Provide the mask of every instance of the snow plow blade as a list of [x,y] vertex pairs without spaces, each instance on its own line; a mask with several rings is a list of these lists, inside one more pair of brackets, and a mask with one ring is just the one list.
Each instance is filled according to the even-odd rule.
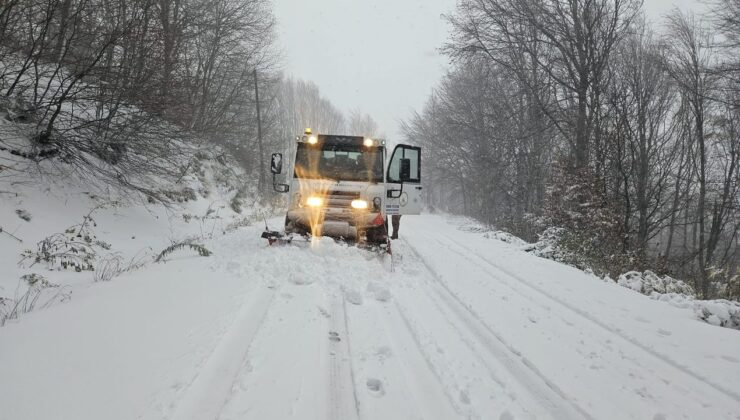
[[[293,235],[287,235],[282,232],[265,230],[261,235],[262,239],[267,239],[270,246],[277,244],[278,245],[284,245],[293,243],[295,239]],[[307,238],[300,237],[301,239],[295,242],[308,242]]]
[[380,244],[368,243],[357,243],[356,246],[361,249],[380,254],[392,254],[391,246],[390,242]]
[[[311,242],[311,238],[310,235],[306,236],[301,235],[287,234],[283,232],[267,230],[261,233],[261,238],[267,239],[269,245],[307,244]],[[342,238],[331,237],[334,241],[343,243],[357,247],[361,249],[380,254],[392,254],[390,240],[386,243],[378,243],[360,242],[353,240],[349,240]]]

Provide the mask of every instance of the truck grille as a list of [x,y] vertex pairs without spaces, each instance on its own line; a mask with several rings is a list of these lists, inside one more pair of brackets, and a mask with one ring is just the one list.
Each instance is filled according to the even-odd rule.
[[327,207],[332,208],[351,208],[351,202],[356,199],[360,199],[360,192],[354,191],[345,191],[331,190],[326,192],[327,202]]

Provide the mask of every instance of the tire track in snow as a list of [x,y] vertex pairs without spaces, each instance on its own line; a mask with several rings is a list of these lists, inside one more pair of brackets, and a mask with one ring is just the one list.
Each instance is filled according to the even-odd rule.
[[276,290],[260,284],[252,291],[249,299],[243,304],[231,325],[222,336],[217,345],[189,384],[184,393],[177,403],[176,410],[171,419],[176,420],[192,420],[217,419],[226,403],[232,395],[233,386],[241,370],[255,336],[263,324],[267,314],[276,294]]
[[360,408],[357,397],[349,336],[349,332],[346,311],[346,301],[342,293],[337,292],[332,295],[329,339],[331,343],[329,357],[329,390],[328,394],[329,402],[329,419],[336,420],[356,420],[360,418]]
[[[463,344],[468,351],[487,371],[490,377],[500,389],[496,391],[508,394],[506,381],[500,378],[500,373],[496,368],[490,358],[485,356],[487,352],[489,357],[491,352],[484,347],[481,350],[480,338],[468,328],[463,328],[459,324],[452,321],[452,317],[458,317],[455,313],[451,311],[449,305],[443,303],[436,294],[424,289],[421,289],[435,308],[443,315],[447,323],[454,332],[459,338],[459,342]],[[398,306],[399,315],[428,363],[430,368],[442,384],[442,375],[434,365],[432,361],[423,349],[424,347],[421,342],[421,335],[412,325],[409,314]],[[481,418],[479,414],[472,411],[473,407],[467,410],[464,410],[447,391],[444,391],[459,414],[464,411],[468,411],[467,418]],[[543,412],[548,412],[548,408],[537,399],[540,410]],[[536,417],[536,414],[529,412],[529,407],[521,407],[531,416]],[[462,392],[465,389],[456,384],[452,386]],[[499,360],[495,356],[494,359]]]
[[[480,261],[509,277],[539,294],[548,300],[557,304],[610,334],[618,337],[647,354],[652,358],[657,359],[661,362],[704,384],[730,398],[740,403],[740,394],[712,381],[708,378],[704,377],[672,359],[668,356],[650,348],[613,327],[599,320],[588,313],[570,304],[564,300],[548,292],[541,287],[501,266],[488,260],[477,251],[448,236],[446,239],[473,255]],[[533,300],[533,299],[525,293],[509,285],[512,290],[536,304],[544,308],[547,306]],[[464,257],[473,264],[474,262],[464,254],[447,248]],[[494,274],[482,267],[493,279],[497,278]]]
[[[456,294],[451,290],[447,286],[426,260],[421,255],[405,238],[404,243],[421,263],[434,281],[428,283],[429,289],[446,309],[458,319],[457,325],[450,321],[457,329],[466,329],[494,359],[500,363],[515,377],[522,387],[530,392],[543,407],[556,419],[571,420],[579,418],[591,420],[594,418],[575,402],[567,398],[559,388],[530,362],[521,356],[521,353],[505,341],[501,335],[494,330]],[[491,369],[490,365],[486,362],[487,367]]]
[[[412,344],[423,360],[424,365],[416,364],[411,369],[418,373],[414,376],[416,387],[421,388],[423,384],[436,384],[436,386],[431,385],[432,388],[424,391],[418,390],[413,390],[412,394],[416,395],[421,394],[442,394],[447,402],[449,408],[439,408],[435,410],[434,414],[448,413],[441,418],[449,419],[449,412],[451,411],[459,415],[462,414],[462,409],[455,401],[443,383],[440,372],[436,368],[424,350],[419,338],[418,332],[414,330],[407,316],[401,308],[397,301],[394,301],[389,329],[394,341],[401,344],[402,349],[406,347],[404,344]],[[393,326],[402,325],[403,333]],[[417,359],[410,357],[404,360],[410,362]],[[428,407],[421,407],[422,411]],[[408,349],[404,353],[409,354]],[[422,399],[417,396],[417,400]]]
[[398,300],[394,299],[371,300],[358,306],[347,305],[347,314],[351,337],[352,351],[360,351],[355,357],[356,386],[360,408],[360,418],[365,419],[441,419],[450,420],[466,418],[455,406],[453,398],[447,391],[438,372],[433,365],[400,310]]

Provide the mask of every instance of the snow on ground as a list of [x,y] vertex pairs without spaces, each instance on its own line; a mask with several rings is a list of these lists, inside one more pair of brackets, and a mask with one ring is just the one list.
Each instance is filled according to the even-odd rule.
[[250,226],[204,243],[215,253],[210,258],[178,254],[165,264],[158,264],[80,289],[71,301],[30,313],[0,329],[0,419],[456,419],[740,419],[740,333],[696,321],[690,310],[673,307],[610,283],[600,282],[575,269],[522,252],[517,244],[500,241],[475,231],[464,231],[441,216],[403,217],[400,241],[395,241],[393,263],[324,238],[315,246],[268,247],[260,237],[261,226]]
[[[43,306],[53,293],[74,294],[78,288],[88,287],[109,263],[121,269],[149,262],[166,247],[176,242],[219,236],[241,223],[250,223],[259,218],[253,203],[246,202],[242,214],[232,210],[231,199],[237,191],[222,180],[219,172],[231,169],[212,160],[203,159],[198,161],[202,170],[199,178],[188,174],[179,185],[162,186],[166,193],[184,201],[166,206],[158,202],[149,202],[135,194],[123,195],[119,192],[95,184],[94,180],[82,180],[78,177],[70,176],[48,162],[42,162],[37,169],[27,168],[24,172],[7,175],[0,184],[0,317],[10,309],[2,303],[3,298],[16,300],[26,292],[28,284],[20,277],[30,275],[42,275],[54,286],[41,296],[36,307]],[[34,261],[43,240],[55,236],[60,238],[57,244],[74,239],[79,245],[69,245],[56,251],[68,251],[73,254],[72,248],[88,250],[96,255],[89,261],[98,270],[77,272],[73,269],[61,270],[62,261],[83,257],[83,251],[67,258],[55,258],[53,263]],[[91,237],[88,242],[69,233],[76,232],[89,215],[83,234]],[[0,151],[0,157],[9,156],[8,152]],[[21,258],[27,252],[31,258]]]

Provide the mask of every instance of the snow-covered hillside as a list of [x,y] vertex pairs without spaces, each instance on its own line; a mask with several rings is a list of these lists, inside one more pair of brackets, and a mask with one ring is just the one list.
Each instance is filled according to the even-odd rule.
[[740,419],[740,333],[697,321],[690,310],[677,308],[609,283],[598,281],[578,270],[522,252],[519,245],[506,243],[479,232],[460,230],[457,220],[431,215],[403,218],[401,240],[395,241],[393,262],[324,239],[315,247],[268,247],[259,236],[262,226],[252,225],[203,242],[214,253],[209,259],[185,253],[172,256],[169,262],[126,273],[112,281],[79,287],[70,301],[24,315],[0,330],[0,419],[419,419],[581,419]]
[[[69,300],[81,289],[90,287],[92,283],[110,280],[123,272],[145,268],[166,248],[176,243],[201,243],[204,239],[218,237],[241,226],[261,220],[267,211],[253,200],[236,165],[218,157],[216,153],[199,152],[191,159],[188,172],[176,183],[161,182],[156,192],[165,202],[79,176],[72,166],[58,161],[36,162],[18,158],[17,163],[25,165],[22,170],[0,166],[0,243],[0,325],[21,317],[28,312]],[[0,162],[10,162],[13,156],[0,146]]]

